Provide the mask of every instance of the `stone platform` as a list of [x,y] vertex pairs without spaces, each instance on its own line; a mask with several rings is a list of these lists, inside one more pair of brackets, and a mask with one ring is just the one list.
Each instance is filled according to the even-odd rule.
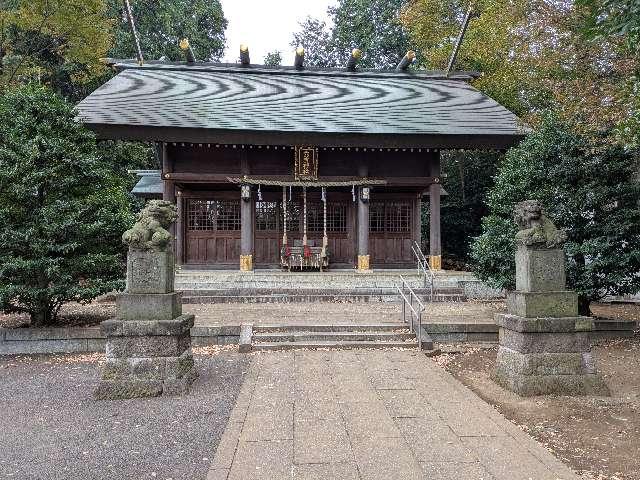
[[380,351],[285,352],[262,354],[255,357],[210,468],[207,480],[278,480],[282,479],[363,480],[401,479],[406,480],[502,480],[525,479],[548,480],[579,480],[577,476],[548,451],[425,356],[414,351]]
[[496,315],[496,322],[500,329],[500,346],[497,356],[496,368],[492,376],[498,383],[523,396],[543,395],[560,393],[564,395],[608,395],[608,390],[602,379],[596,372],[595,361],[591,353],[591,335],[595,328],[595,321],[590,317],[536,318],[526,318],[509,314]]
[[[223,270],[194,270],[183,268],[175,274],[175,289],[183,293],[183,303],[276,303],[366,301],[395,301],[398,297],[396,287],[399,283],[399,275],[403,277],[416,293],[426,300],[430,294],[430,286],[415,270],[374,270],[364,273],[353,270],[333,270],[326,272],[284,272],[277,270],[258,270],[250,272],[243,272]],[[459,272],[441,271],[436,274],[434,282],[434,300],[446,302],[486,296],[495,297],[502,294],[485,286],[468,272]]]
[[193,381],[197,376],[191,351],[191,340],[190,331],[194,323],[194,315],[182,315],[172,320],[130,320],[114,319],[103,322],[101,326],[103,334],[107,337],[106,350],[106,360],[101,380],[95,393],[96,399],[119,399],[152,396],[181,394],[186,392]]

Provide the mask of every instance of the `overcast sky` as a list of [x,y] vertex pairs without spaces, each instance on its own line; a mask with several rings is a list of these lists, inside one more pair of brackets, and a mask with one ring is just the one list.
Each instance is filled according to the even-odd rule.
[[265,55],[269,52],[280,49],[283,59],[283,65],[292,65],[294,57],[293,49],[289,44],[292,39],[293,32],[298,30],[298,23],[308,15],[327,19],[326,11],[328,6],[336,4],[336,0],[221,0],[225,17],[229,21],[226,33],[227,48],[223,61],[236,62],[239,56],[239,47],[241,43],[248,44],[252,63],[262,63]]

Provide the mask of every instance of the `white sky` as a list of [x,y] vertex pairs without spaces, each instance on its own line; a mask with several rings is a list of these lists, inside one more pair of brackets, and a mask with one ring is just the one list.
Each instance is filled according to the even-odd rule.
[[236,62],[239,57],[239,46],[243,43],[249,46],[251,63],[262,63],[265,55],[269,52],[280,49],[283,60],[283,65],[292,65],[294,58],[293,48],[288,45],[292,39],[293,32],[299,30],[298,23],[309,15],[313,17],[327,19],[327,7],[335,4],[337,0],[221,0],[224,14],[229,23],[226,32],[227,49],[223,61],[228,62]]

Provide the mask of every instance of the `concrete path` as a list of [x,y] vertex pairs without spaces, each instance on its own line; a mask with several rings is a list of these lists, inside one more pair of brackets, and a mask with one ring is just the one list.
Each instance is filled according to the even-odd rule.
[[292,479],[319,479],[364,480],[375,479],[536,480],[579,479],[546,450],[429,359],[415,351],[385,350],[381,351],[315,351],[281,352],[256,355],[210,469],[207,480]]

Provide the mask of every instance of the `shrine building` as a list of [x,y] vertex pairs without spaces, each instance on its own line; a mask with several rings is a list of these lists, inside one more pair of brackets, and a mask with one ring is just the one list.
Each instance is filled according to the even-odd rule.
[[432,268],[441,269],[440,199],[441,191],[440,154],[447,149],[507,149],[522,140],[525,131],[516,116],[469,84],[476,74],[468,72],[408,71],[401,65],[397,70],[333,69],[305,68],[299,61],[295,67],[268,67],[246,63],[224,64],[189,61],[183,63],[151,62],[141,65],[132,60],[111,62],[119,73],[77,105],[80,119],[101,138],[153,142],[162,164],[161,172],[144,172],[134,192],[161,197],[177,204],[178,218],[175,228],[176,263],[184,268],[210,268],[251,270],[255,268],[413,268],[416,263],[411,247],[422,238],[421,207],[426,200],[429,210],[429,262]]

